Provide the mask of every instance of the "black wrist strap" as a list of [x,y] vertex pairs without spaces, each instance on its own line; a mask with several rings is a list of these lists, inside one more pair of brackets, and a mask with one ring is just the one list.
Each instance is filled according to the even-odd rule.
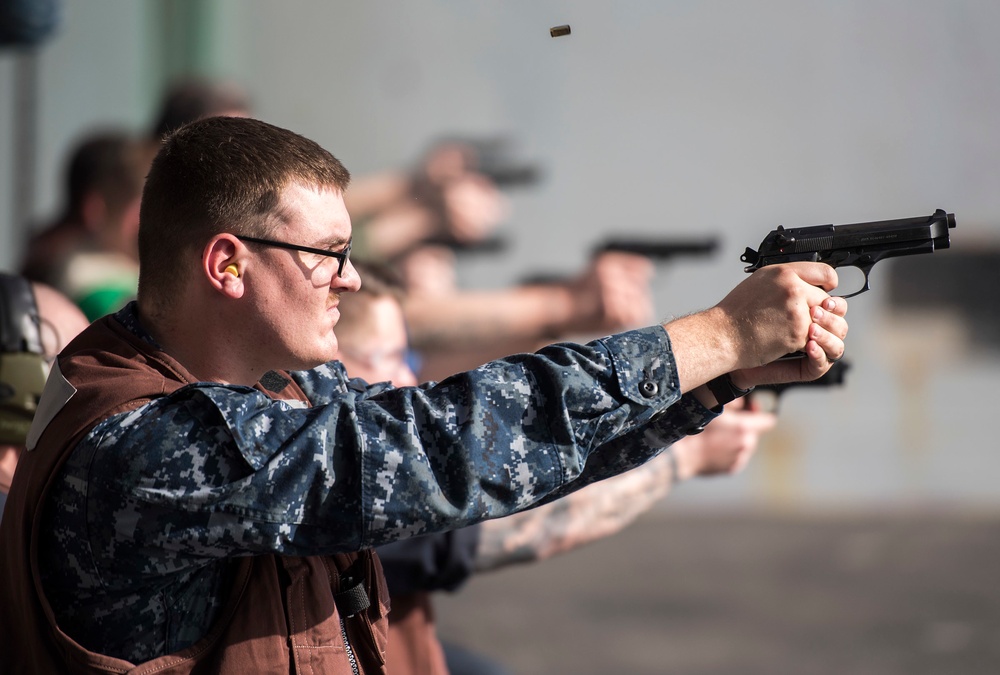
[[707,386],[717,401],[718,405],[724,405],[753,391],[754,387],[746,389],[740,389],[735,386],[730,378],[729,374],[724,374],[708,382]]

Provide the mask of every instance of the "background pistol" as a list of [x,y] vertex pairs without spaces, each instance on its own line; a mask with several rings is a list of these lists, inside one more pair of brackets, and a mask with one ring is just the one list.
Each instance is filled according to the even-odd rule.
[[620,237],[612,237],[595,246],[591,254],[595,256],[608,252],[617,252],[645,256],[656,262],[666,261],[677,256],[708,255],[714,253],[718,246],[718,240],[714,237],[699,239],[621,237]]
[[846,373],[850,366],[848,361],[841,360],[834,363],[824,375],[817,379],[809,381],[799,381],[775,384],[758,385],[748,396],[751,402],[765,410],[772,412],[778,412],[779,404],[782,394],[791,388],[824,388],[834,386],[840,386],[845,385]]
[[[633,236],[615,236],[606,239],[592,247],[590,256],[595,257],[605,253],[614,252],[643,256],[658,264],[679,256],[701,256],[713,254],[718,247],[718,239],[714,237],[700,238],[676,238],[670,237],[660,238]],[[565,277],[543,273],[528,276],[521,279],[520,283],[529,285],[566,282]]]

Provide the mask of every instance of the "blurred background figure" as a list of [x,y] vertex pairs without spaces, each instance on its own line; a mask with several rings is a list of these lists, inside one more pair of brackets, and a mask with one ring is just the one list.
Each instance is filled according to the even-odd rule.
[[161,99],[158,110],[149,133],[150,138],[157,143],[167,135],[185,124],[207,117],[216,116],[246,117],[250,115],[252,106],[249,94],[243,87],[229,80],[197,77],[180,78],[168,86]]
[[413,348],[421,354],[423,379],[437,380],[502,356],[533,350],[559,339],[584,338],[643,325],[654,320],[651,289],[652,263],[642,256],[610,252],[594,256],[577,274],[543,283],[498,283],[488,290],[471,290],[459,284],[457,256],[464,252],[501,253],[508,243],[497,231],[511,215],[504,189],[534,185],[540,174],[540,168],[515,156],[507,140],[450,138],[432,144],[416,170],[408,174],[391,172],[359,178],[349,189],[345,198],[354,223],[362,257],[389,261],[398,272],[406,291],[404,307]]
[[509,206],[498,185],[486,174],[480,171],[472,148],[457,142],[446,142],[432,144],[412,169],[390,170],[354,177],[345,197],[354,225],[359,252],[369,259],[398,261],[419,248],[434,242],[446,247],[476,246],[491,236],[508,215]]
[[407,278],[416,280],[408,289],[404,307],[413,347],[421,355],[425,379],[437,380],[504,355],[534,351],[545,344],[565,339],[582,339],[642,325],[654,319],[652,289],[653,265],[646,257],[622,253],[605,253],[591,259],[581,272],[566,279],[543,283],[524,283],[493,289],[463,289],[446,279],[454,279],[453,262],[442,259],[440,248],[429,247],[414,252],[407,262]]
[[[421,354],[423,379],[437,380],[501,356],[533,350],[556,340],[588,337],[642,325],[653,320],[652,263],[642,256],[616,253],[597,254],[575,275],[539,283],[494,284],[494,289],[467,289],[460,284],[457,272],[458,256],[465,252],[500,254],[508,242],[496,233],[510,212],[500,187],[521,181],[510,176],[534,176],[534,167],[497,159],[481,162],[482,143],[451,140],[432,147],[421,170],[412,175],[409,188],[398,192],[395,202],[385,202],[370,220],[362,217],[356,228],[364,238],[366,253],[391,262],[406,289],[404,307],[413,348]],[[363,180],[358,193],[369,189]]]
[[68,298],[46,285],[29,281],[23,277],[0,271],[0,510],[1,514],[19,456],[25,445],[28,432],[52,360],[67,343],[89,324],[83,314]]
[[141,191],[151,156],[143,143],[124,130],[97,131],[84,137],[70,154],[64,181],[64,205],[59,217],[30,240],[21,273],[27,278],[54,286],[80,306],[91,320],[117,309],[135,296],[138,277],[137,240]]
[[[697,476],[738,473],[748,464],[762,435],[775,425],[774,415],[747,408],[736,402],[700,434],[684,438],[649,463],[626,474],[584,488],[575,493],[529,511],[455,531],[395,542],[378,549],[389,587],[392,602],[388,659],[389,673],[423,675],[497,675],[508,672],[503,666],[456,644],[440,644],[436,632],[430,592],[457,590],[471,575],[520,563],[539,561],[617,533],[669,493],[675,483]],[[339,356],[349,375],[371,383],[386,382],[396,386],[411,386],[421,379],[414,371],[416,363],[409,350],[403,307],[405,291],[399,276],[388,265],[353,261],[363,281],[359,292],[341,296],[338,332]]]

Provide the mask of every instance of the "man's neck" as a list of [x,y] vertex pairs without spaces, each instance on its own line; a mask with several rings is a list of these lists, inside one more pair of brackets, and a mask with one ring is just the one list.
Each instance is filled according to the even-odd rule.
[[[142,329],[146,331],[158,347],[178,361],[200,381],[253,386],[268,369],[255,368],[245,362],[241,355],[248,352],[228,336],[217,334],[215,325],[226,325],[225,321],[208,324],[198,319],[183,319],[167,312],[145,312],[143,307],[137,304],[137,316]],[[215,316],[212,312],[191,311],[191,317]]]

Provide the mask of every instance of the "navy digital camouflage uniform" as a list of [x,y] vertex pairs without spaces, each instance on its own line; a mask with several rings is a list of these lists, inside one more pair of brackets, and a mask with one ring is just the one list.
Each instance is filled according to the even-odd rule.
[[[561,345],[493,362],[433,386],[399,389],[348,379],[338,361],[291,375],[316,406],[277,401],[248,386],[197,383],[98,423],[76,447],[54,486],[39,551],[44,588],[62,629],[88,648],[138,662],[191,645],[206,633],[222,603],[229,558],[254,554],[315,555],[354,551],[419,534],[447,530],[511,513],[643,463],[682,435],[701,428],[715,415],[689,395],[681,396],[667,332],[658,327],[614,335],[585,345]],[[153,342],[139,324],[133,303],[115,317],[141,338]]]

